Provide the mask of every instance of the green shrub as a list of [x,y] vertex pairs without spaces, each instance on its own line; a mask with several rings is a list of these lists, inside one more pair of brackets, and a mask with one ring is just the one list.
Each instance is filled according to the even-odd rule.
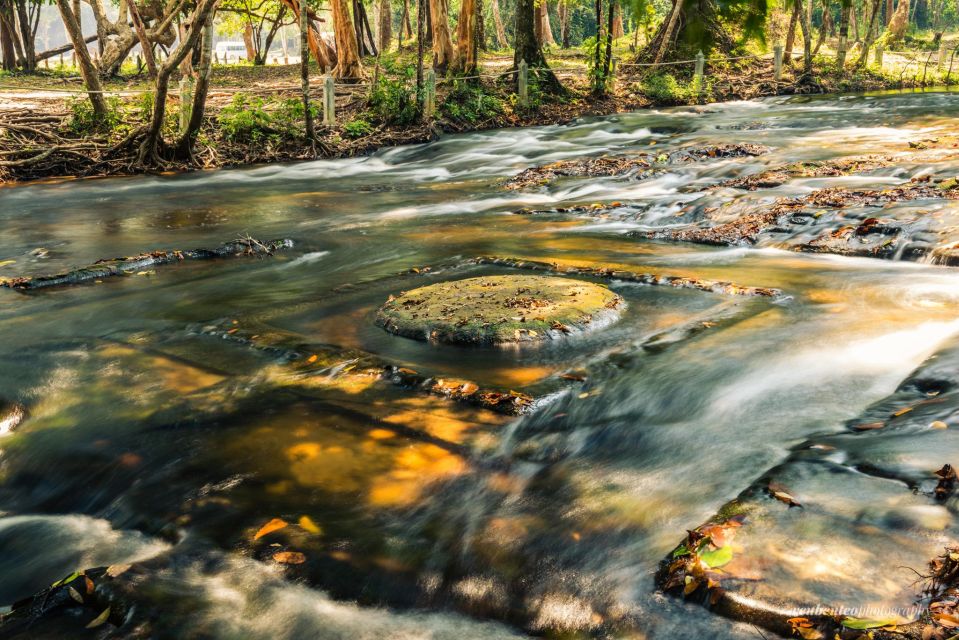
[[374,129],[369,122],[361,118],[357,118],[344,124],[343,127],[344,132],[347,137],[353,139],[364,137],[372,133]]
[[467,83],[463,81],[455,81],[453,87],[440,106],[440,113],[451,120],[473,124],[496,117],[503,112],[504,106],[501,99],[493,95],[486,93],[481,85]]
[[264,100],[258,97],[237,93],[230,104],[222,109],[217,118],[218,123],[226,139],[233,141],[239,141],[258,142],[276,132],[271,115],[266,111]]
[[384,74],[380,75],[372,88],[368,104],[372,113],[381,121],[388,124],[407,125],[418,121],[420,111],[415,82],[415,66],[409,65],[399,68],[392,61],[386,60],[383,65],[386,72],[400,77],[394,79]]
[[107,111],[103,118],[96,117],[91,103],[87,97],[77,97],[69,100],[68,105],[71,112],[71,117],[68,124],[69,129],[74,133],[80,135],[101,131],[109,131],[117,127],[122,121],[122,103],[118,97],[105,97]]
[[711,83],[707,77],[706,85],[699,90],[693,81],[681,85],[675,77],[667,73],[656,73],[648,76],[642,81],[641,90],[646,96],[659,103],[668,104],[685,104],[694,103],[706,98],[713,92]]

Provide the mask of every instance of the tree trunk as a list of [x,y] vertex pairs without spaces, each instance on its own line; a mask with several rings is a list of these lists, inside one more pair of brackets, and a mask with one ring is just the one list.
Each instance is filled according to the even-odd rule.
[[864,67],[868,59],[869,51],[877,36],[876,32],[879,22],[878,18],[881,8],[881,0],[873,0],[869,26],[866,33],[866,38],[859,58],[856,63],[856,67],[860,68]]
[[568,49],[570,46],[569,34],[570,20],[570,8],[567,0],[560,0],[557,6],[560,23],[560,41],[562,49]]
[[416,76],[417,103],[421,106],[424,93],[423,62],[425,43],[425,28],[426,12],[424,9],[424,0],[417,0],[417,53]]
[[378,13],[378,48],[381,53],[388,51],[392,37],[392,14],[390,0],[379,0]]
[[675,31],[678,20],[683,8],[684,0],[673,0],[673,6],[668,18],[665,29],[662,33],[662,39],[653,61],[655,65],[661,64],[675,35]]
[[215,11],[210,11],[204,24],[197,71],[194,76],[195,84],[191,113],[187,128],[176,143],[176,155],[181,158],[192,160],[192,152],[194,143],[203,121],[212,70],[212,60],[214,27],[213,20]]
[[312,142],[315,138],[315,131],[310,98],[309,57],[310,53],[309,38],[311,31],[311,26],[309,22],[309,12],[306,0],[299,0],[299,16],[300,46],[301,99],[303,103],[304,111],[305,137]]
[[145,27],[135,2],[131,2],[129,7],[131,20],[133,23],[140,45],[149,76],[154,81],[157,75],[157,68],[155,59],[153,53],[152,44],[148,39]]
[[9,26],[8,21],[4,15],[0,14],[0,53],[2,53],[2,69],[8,71],[12,71],[16,69],[17,63],[16,49],[13,40],[13,33]]
[[499,0],[491,0],[491,7],[495,30],[497,45],[499,49],[504,50],[508,48],[508,42],[500,11]]
[[885,23],[887,26],[891,23],[894,13],[894,0],[886,0],[885,7]]
[[611,68],[612,52],[612,43],[613,39],[611,36],[614,30],[615,18],[615,9],[616,7],[615,0],[609,0],[607,14],[607,27],[606,32],[608,37],[606,38],[605,51],[602,70],[602,76],[599,78],[602,83],[601,90],[605,93]]
[[839,42],[837,52],[837,65],[841,68],[844,66],[848,43],[849,18],[851,10],[852,0],[842,0],[839,25]]
[[793,7],[790,18],[785,45],[784,56],[784,62],[787,66],[791,64],[792,60],[792,56],[794,49],[798,18],[799,18],[800,5],[798,0],[794,0]]
[[562,86],[549,68],[541,47],[535,35],[534,27],[536,20],[535,0],[517,0],[514,17],[514,59],[513,70],[517,69],[520,62],[524,60],[531,69],[540,69],[544,71],[531,71],[538,77],[544,88],[554,91],[563,91]]
[[612,32],[612,39],[616,40],[623,37],[625,34],[623,21],[622,10],[618,4],[614,4],[615,8],[613,14],[613,20],[611,32]]
[[461,0],[461,8],[457,28],[457,52],[455,69],[467,75],[473,74],[477,67],[477,53],[475,33],[476,29],[476,0]]
[[[205,25],[218,0],[197,0],[195,8],[190,17],[188,34],[162,63],[159,68],[155,88],[153,114],[143,141],[139,147],[138,163],[143,165],[160,163],[159,148],[162,141],[162,132],[170,77],[186,56],[194,50]],[[64,4],[67,0],[56,0]]]
[[548,4],[547,0],[540,0],[536,7],[537,21],[535,33],[541,46],[555,46],[556,42],[552,33],[548,10]]
[[451,68],[457,68],[456,53],[452,43],[449,27],[449,22],[446,4],[443,0],[429,0],[430,13],[433,30],[433,67],[439,73],[444,74]]
[[57,0],[57,5],[67,33],[74,45],[76,56],[89,97],[95,117],[99,119],[105,119],[107,112],[107,108],[98,74],[90,56],[83,38],[79,21],[68,0]]
[[354,15],[356,19],[358,28],[358,38],[360,42],[361,55],[377,55],[377,48],[369,18],[362,0],[355,0],[354,5]]
[[16,7],[19,25],[20,37],[23,48],[23,67],[25,71],[32,72],[36,69],[35,28],[31,25],[31,21],[27,11],[26,0],[17,0]]
[[812,70],[812,39],[811,28],[812,6],[812,0],[806,0],[805,10],[801,12],[802,16],[801,24],[803,33],[804,57],[803,73],[807,75],[811,74]]
[[908,26],[910,4],[909,0],[899,0],[894,14],[887,28],[888,37],[886,41],[890,44],[900,41],[903,37]]
[[338,79],[363,79],[363,69],[360,61],[356,34],[349,13],[349,9],[347,5],[347,0],[330,0],[329,4],[332,16],[336,46],[337,64],[334,70],[334,76]]
[[[252,61],[255,59],[256,55],[255,47],[253,41],[253,26],[248,22],[244,25],[243,40],[246,50],[247,60]],[[181,30],[181,38],[182,36],[182,28]]]

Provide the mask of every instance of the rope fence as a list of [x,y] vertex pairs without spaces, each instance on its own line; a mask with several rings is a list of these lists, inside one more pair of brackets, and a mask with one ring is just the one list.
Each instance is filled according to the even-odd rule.
[[[364,82],[364,78],[334,78],[326,73],[319,87],[312,85],[307,92],[299,85],[261,87],[210,87],[209,95],[272,94],[280,92],[296,93],[308,99],[313,95],[322,94],[323,124],[332,125],[337,121],[335,99],[337,90],[355,97],[357,90],[368,90],[376,85],[376,78],[371,82]],[[471,80],[494,79],[517,76],[517,98],[520,105],[529,106],[529,72],[549,72],[555,74],[590,73],[586,67],[578,66],[529,68],[525,61],[520,61],[518,68],[496,72],[437,79],[435,69],[426,69],[424,86],[423,109],[425,117],[431,117],[435,111],[437,86]],[[783,45],[775,45],[773,53],[705,58],[701,50],[694,59],[659,62],[639,62],[621,63],[612,58],[608,82],[615,82],[618,69],[694,65],[693,86],[699,92],[705,85],[705,64],[745,60],[772,60],[774,81],[780,82],[784,60],[805,56],[803,52],[784,52]],[[918,52],[904,52],[884,51],[880,44],[873,49],[874,62],[880,69],[884,69],[884,55],[906,57],[905,64],[897,60],[890,60],[889,64],[895,68],[902,67],[901,76],[916,62],[920,68],[935,65],[942,71],[946,60],[947,47],[942,43],[938,51]],[[10,91],[86,95],[93,93],[115,96],[133,96],[155,93],[153,88],[91,91],[81,89],[0,85],[0,91]],[[192,106],[193,92],[193,78],[185,78],[180,81],[179,94],[171,92],[180,102],[181,122],[185,121],[182,115]],[[949,68],[946,79],[948,84],[956,49],[950,51]],[[840,57],[838,52],[817,54],[817,57]]]

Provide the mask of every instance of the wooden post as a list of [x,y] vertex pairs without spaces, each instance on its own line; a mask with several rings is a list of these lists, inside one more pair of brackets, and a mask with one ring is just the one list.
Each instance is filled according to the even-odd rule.
[[875,55],[874,60],[876,65],[881,70],[883,66],[883,48],[882,44],[877,44],[875,51]]
[[426,71],[423,114],[425,119],[432,118],[435,111],[436,78],[435,71],[432,67]]
[[180,110],[179,117],[179,129],[180,135],[184,135],[188,129],[192,113],[193,97],[194,81],[192,77],[182,77],[179,83]]
[[617,59],[614,55],[611,59],[610,76],[608,79],[608,83],[610,90],[615,90],[616,85]]
[[779,82],[781,78],[784,48],[782,44],[777,44],[774,48],[774,78],[776,82]]
[[704,66],[705,60],[703,52],[700,50],[697,54],[695,64],[694,77],[693,81],[696,92],[701,93],[704,87]]
[[327,126],[331,126],[335,125],[335,83],[333,78],[329,73],[324,77],[323,96],[323,124]]
[[59,64],[60,68],[63,68],[64,66],[64,55],[62,52],[59,56]]
[[937,66],[937,70],[941,71],[944,67],[945,60],[946,54],[946,48],[944,44],[940,44],[940,47],[938,53]]
[[522,59],[518,65],[518,100],[520,105],[524,107],[528,106],[528,64]]

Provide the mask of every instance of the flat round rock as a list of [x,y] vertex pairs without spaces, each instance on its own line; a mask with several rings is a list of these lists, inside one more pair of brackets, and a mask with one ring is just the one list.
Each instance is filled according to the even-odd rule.
[[376,323],[391,333],[411,338],[451,344],[476,345],[508,344],[556,339],[569,334],[602,327],[617,319],[624,304],[623,299],[605,286],[568,278],[541,276],[506,275],[479,277],[439,283],[415,289],[390,298],[377,312]]

